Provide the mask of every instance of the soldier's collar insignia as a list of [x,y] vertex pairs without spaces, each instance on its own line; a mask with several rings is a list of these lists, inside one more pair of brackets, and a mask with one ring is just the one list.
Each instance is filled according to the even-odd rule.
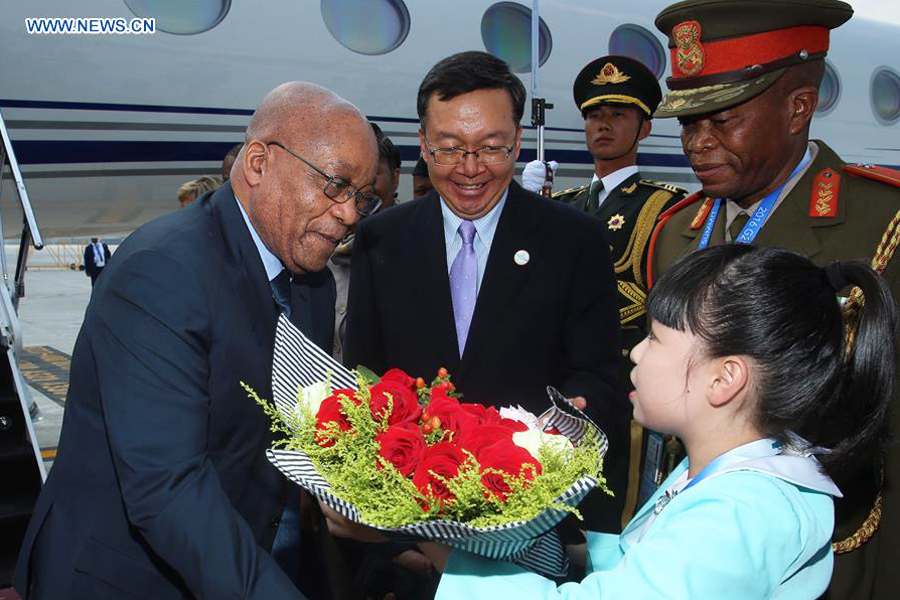
[[683,74],[688,76],[695,75],[703,69],[705,62],[705,53],[701,41],[701,25],[696,21],[686,21],[675,26],[672,31],[672,36],[676,43],[677,48],[676,55],[676,63],[678,68]]
[[702,204],[691,223],[689,229],[694,230],[699,229],[704,223],[714,203],[713,199],[707,197]]
[[607,224],[609,230],[614,231],[621,230],[625,223],[625,217],[619,214],[615,214],[609,219]]
[[591,82],[592,84],[599,85],[605,85],[609,83],[616,84],[626,82],[632,78],[619,70],[615,65],[608,61],[602,68],[600,72]]
[[632,194],[636,191],[638,183],[633,183],[632,185],[623,187],[620,189],[621,193],[628,194]]

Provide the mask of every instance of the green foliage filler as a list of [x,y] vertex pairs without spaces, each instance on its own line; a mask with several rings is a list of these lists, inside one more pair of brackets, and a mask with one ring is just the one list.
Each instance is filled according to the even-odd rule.
[[[356,507],[366,524],[384,528],[396,528],[404,525],[433,520],[451,520],[482,528],[531,519],[549,508],[573,513],[582,518],[576,509],[555,500],[574,483],[585,475],[595,478],[600,488],[610,494],[603,478],[598,436],[592,430],[584,436],[577,447],[565,450],[547,443],[541,447],[538,458],[542,466],[541,474],[528,473],[515,477],[498,471],[487,470],[502,475],[510,490],[505,502],[487,492],[481,480],[482,471],[474,456],[464,450],[467,457],[456,477],[450,480],[439,478],[456,497],[442,505],[423,495],[409,479],[381,457],[375,437],[387,429],[387,415],[393,407],[390,401],[384,419],[375,419],[370,412],[368,387],[374,380],[370,373],[358,375],[359,390],[355,399],[341,395],[338,399],[351,425],[350,431],[341,431],[335,422],[317,432],[317,416],[302,401],[302,390],[298,390],[298,401],[296,409],[286,413],[260,397],[247,384],[241,384],[271,419],[271,429],[276,435],[275,447],[302,452],[309,456],[317,470],[331,485],[331,493]],[[442,434],[439,430],[425,436],[429,445],[439,440]],[[323,448],[318,441],[332,439],[333,445]]]

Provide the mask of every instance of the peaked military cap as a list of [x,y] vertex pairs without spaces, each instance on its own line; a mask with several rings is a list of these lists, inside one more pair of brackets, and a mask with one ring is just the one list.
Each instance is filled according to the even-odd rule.
[[577,76],[573,88],[574,101],[583,114],[593,106],[609,104],[630,105],[637,107],[647,117],[651,117],[662,97],[660,87],[654,74],[642,63],[629,57],[609,55],[599,58],[586,65]]
[[654,116],[659,117],[676,117],[713,112],[737,105],[758,95],[775,83],[788,67],[824,58],[828,50],[830,30],[846,22],[854,14],[851,5],[838,0],[686,0],[665,8],[655,19],[656,27],[668,37],[671,56],[672,76],[666,80],[669,91]]

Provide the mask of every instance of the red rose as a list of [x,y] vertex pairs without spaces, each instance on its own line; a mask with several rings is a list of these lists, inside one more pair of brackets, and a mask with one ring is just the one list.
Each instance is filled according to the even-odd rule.
[[415,383],[415,379],[406,374],[405,372],[400,369],[390,369],[381,377],[381,381],[394,381],[410,388],[414,390]]
[[460,408],[478,419],[479,425],[485,420],[486,414],[486,409],[483,405],[479,404],[469,403],[461,403]]
[[409,423],[390,427],[383,433],[375,437],[379,447],[379,454],[405,476],[410,476],[422,460],[426,446],[425,440],[420,430],[415,424]]
[[477,418],[462,409],[459,402],[454,398],[439,394],[436,398],[433,394],[426,411],[430,419],[437,416],[440,421],[440,426],[446,431],[453,432],[457,434],[464,429],[477,426],[478,422]]
[[508,428],[500,425],[488,424],[490,425],[480,425],[473,427],[464,429],[460,432],[456,441],[460,448],[472,453],[479,462],[482,462],[481,454],[483,450],[499,442],[507,442],[512,443],[514,430]]
[[[355,400],[354,391],[347,389],[341,389],[335,391],[321,403],[317,415],[317,430],[322,432],[330,422],[336,422],[341,431],[347,431],[351,429],[351,424],[342,410],[339,396],[346,396]],[[329,436],[321,436],[317,433],[316,438],[320,446],[327,447],[334,445],[334,439]]]
[[445,382],[434,386],[430,389],[430,395],[432,400],[439,398],[449,398],[448,394],[450,391],[450,386],[449,382]]
[[371,397],[370,406],[373,417],[377,420],[383,419],[388,405],[388,394],[393,399],[393,407],[388,419],[388,424],[393,425],[418,419],[422,411],[418,403],[418,397],[411,387],[396,381],[384,380],[370,388]]
[[512,429],[515,432],[523,432],[528,430],[528,426],[523,422],[512,419],[505,418],[501,418],[499,423],[505,427]]
[[466,460],[463,454],[455,445],[445,442],[441,442],[426,448],[424,457],[417,467],[413,476],[413,482],[422,494],[436,502],[442,507],[445,502],[454,498],[444,482],[436,478],[435,474],[445,479],[452,479],[458,474],[459,466]]
[[[494,469],[515,477],[522,475],[531,480],[533,473],[541,474],[541,465],[528,451],[510,442],[501,441],[485,449],[482,455],[483,459],[479,461],[482,471],[482,483],[487,493],[491,493],[504,503],[511,489],[501,474],[490,472],[483,472],[487,469]],[[535,468],[534,472],[529,468],[524,467],[528,464],[533,464]]]

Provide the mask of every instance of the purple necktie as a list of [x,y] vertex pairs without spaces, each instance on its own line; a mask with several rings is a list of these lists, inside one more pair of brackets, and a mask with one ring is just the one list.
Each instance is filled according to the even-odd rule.
[[451,267],[449,276],[459,352],[462,357],[477,297],[477,259],[473,244],[475,233],[475,227],[471,221],[463,220],[458,229],[458,233],[462,240],[463,244]]

